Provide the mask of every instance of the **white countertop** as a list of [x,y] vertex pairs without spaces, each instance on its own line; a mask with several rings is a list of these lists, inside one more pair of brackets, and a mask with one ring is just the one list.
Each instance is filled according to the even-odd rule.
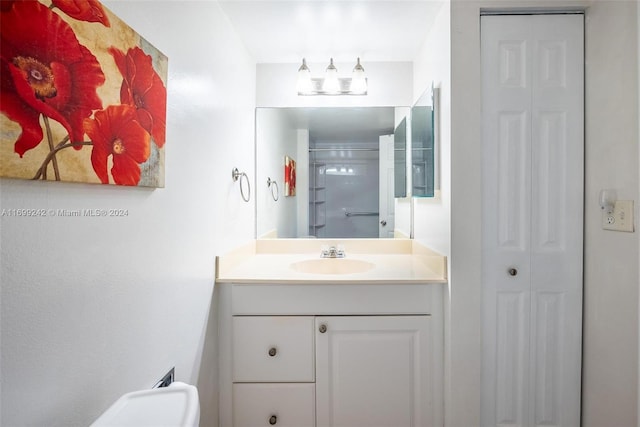
[[446,258],[411,240],[385,239],[343,239],[338,243],[345,247],[346,258],[329,260],[335,262],[358,260],[373,264],[371,268],[363,272],[340,274],[325,274],[301,272],[291,267],[294,263],[309,260],[320,260],[320,247],[335,242],[318,239],[279,239],[269,241],[260,239],[253,244],[218,258],[217,263],[217,282],[224,283],[251,284],[294,284],[347,283],[352,284],[399,283],[447,283]]

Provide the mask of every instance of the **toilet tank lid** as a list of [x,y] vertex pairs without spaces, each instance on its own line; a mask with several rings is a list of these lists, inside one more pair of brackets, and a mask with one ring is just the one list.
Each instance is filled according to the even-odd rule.
[[131,392],[122,396],[93,423],[90,427],[152,427],[193,427],[198,425],[199,419],[199,399],[196,387],[180,382],[175,382],[167,387]]

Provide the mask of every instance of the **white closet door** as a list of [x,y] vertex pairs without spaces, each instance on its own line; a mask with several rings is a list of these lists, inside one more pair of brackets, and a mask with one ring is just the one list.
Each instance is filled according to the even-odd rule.
[[514,16],[482,16],[483,154],[483,371],[482,425],[547,426],[577,426],[580,422],[582,287],[583,162],[583,15],[512,15]]

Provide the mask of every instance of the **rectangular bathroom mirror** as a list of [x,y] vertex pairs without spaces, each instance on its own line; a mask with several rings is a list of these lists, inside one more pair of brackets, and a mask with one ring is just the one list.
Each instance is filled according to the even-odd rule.
[[[396,171],[395,132],[403,119],[409,115],[411,107],[338,107],[270,108],[256,108],[256,238],[367,238],[394,237],[396,217],[395,182],[397,177],[406,183],[406,171]],[[402,224],[410,223],[410,218],[398,218]],[[285,168],[285,158],[289,160],[289,166]],[[405,210],[401,210],[401,215],[410,214]]]

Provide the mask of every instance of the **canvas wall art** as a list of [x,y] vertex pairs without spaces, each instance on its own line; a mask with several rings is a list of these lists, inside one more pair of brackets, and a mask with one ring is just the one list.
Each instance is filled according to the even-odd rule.
[[293,159],[288,156],[285,156],[284,178],[285,186],[285,196],[295,196],[296,192],[296,163]]
[[133,186],[163,187],[166,134],[167,57],[96,0],[1,0],[0,5],[0,81],[0,176],[35,180],[64,181]]

